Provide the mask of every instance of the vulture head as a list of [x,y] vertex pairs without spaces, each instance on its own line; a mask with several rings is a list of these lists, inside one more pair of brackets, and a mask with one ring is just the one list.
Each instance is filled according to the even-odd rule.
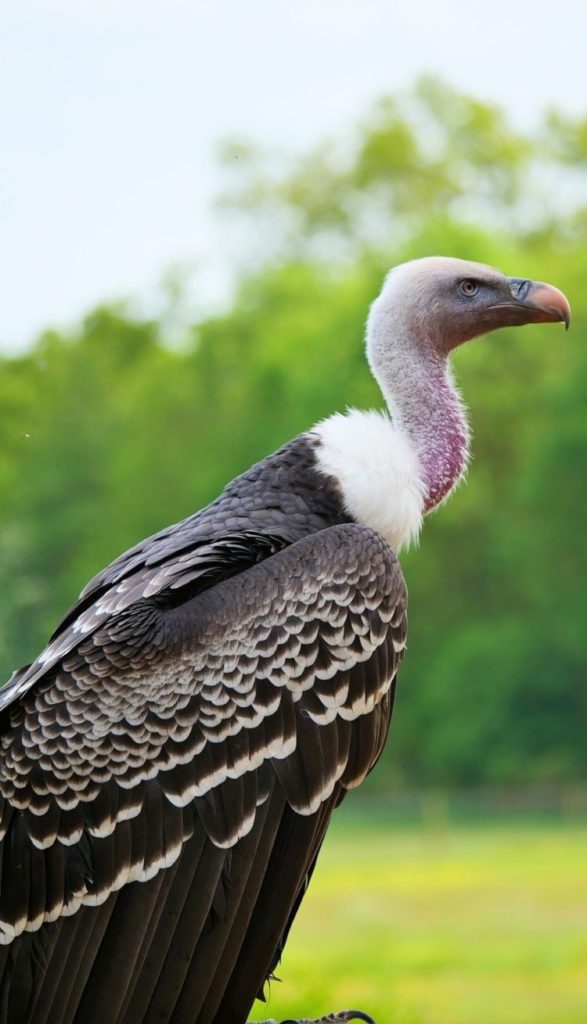
[[486,265],[448,257],[429,257],[400,265],[390,270],[380,295],[373,305],[369,323],[369,340],[376,343],[382,325],[400,341],[409,338],[412,345],[423,346],[444,355],[464,342],[499,328],[542,322],[564,322],[568,328],[571,307],[564,295],[554,286],[517,277],[512,278]]
[[568,328],[571,307],[562,292],[550,285],[504,274],[486,265],[453,258],[429,257],[400,265],[390,271],[379,296],[372,305],[367,326],[367,354],[372,371],[381,388],[393,418],[395,433],[402,436],[417,459],[425,496],[425,512],[433,509],[447,496],[461,477],[467,464],[469,448],[469,434],[466,416],[453,383],[448,358],[452,350],[466,341],[499,328],[542,322],[563,322]]

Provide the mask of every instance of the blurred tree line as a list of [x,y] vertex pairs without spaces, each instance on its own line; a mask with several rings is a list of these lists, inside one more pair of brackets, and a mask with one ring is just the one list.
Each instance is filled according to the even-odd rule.
[[0,663],[2,677],[33,657],[87,578],[124,548],[209,501],[236,474],[334,409],[382,404],[365,364],[362,345],[366,312],[391,263],[439,252],[489,262],[511,273],[549,280],[566,290],[574,309],[573,329],[567,336],[549,325],[493,335],[457,353],[457,371],[474,429],[474,459],[467,484],[426,524],[420,548],[402,557],[410,592],[409,654],[401,673],[398,716],[378,780],[413,784],[560,781],[587,778],[587,685],[584,631],[587,567],[585,536],[587,421],[584,408],[587,373],[587,121],[549,112],[531,134],[514,129],[500,109],[456,92],[441,82],[423,78],[408,95],[384,99],[350,135],[297,159],[266,154],[246,143],[228,140],[222,149],[230,180],[222,202],[243,244],[239,286],[227,311],[190,325],[182,345],[168,345],[167,318],[142,319],[123,306],[98,308],[72,333],[46,332],[25,355],[0,361]]

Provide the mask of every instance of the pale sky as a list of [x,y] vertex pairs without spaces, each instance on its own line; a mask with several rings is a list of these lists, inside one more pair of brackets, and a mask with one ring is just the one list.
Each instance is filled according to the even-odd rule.
[[0,12],[0,351],[15,351],[46,326],[71,324],[96,302],[122,297],[149,298],[166,269],[179,262],[197,266],[202,297],[217,297],[235,262],[230,244],[210,209],[220,182],[213,158],[217,140],[233,135],[299,151],[350,126],[380,94],[406,88],[421,73],[437,73],[464,90],[503,103],[519,125],[533,124],[542,108],[553,104],[573,113],[587,112],[587,5],[576,0],[477,3],[467,0],[207,0],[4,0]]

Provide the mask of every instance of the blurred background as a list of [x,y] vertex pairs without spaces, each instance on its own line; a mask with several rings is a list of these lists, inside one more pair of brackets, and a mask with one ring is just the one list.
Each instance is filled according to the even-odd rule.
[[474,430],[474,459],[466,485],[426,524],[420,548],[402,557],[410,593],[410,634],[390,743],[374,775],[340,812],[287,951],[264,1016],[313,1015],[346,1005],[361,1005],[385,1024],[582,1024],[587,1018],[587,665],[585,656],[587,455],[587,104],[583,72],[587,17],[581,5],[563,1],[546,17],[530,2],[485,4],[330,0],[289,4],[266,0],[95,2],[8,0],[0,40],[1,95],[0,226],[0,676],[33,657],[86,580],[121,550],[213,498],[229,479],[336,408],[381,405],[361,350],[366,311],[391,263],[436,252],[488,262],[516,276],[549,280],[568,293],[575,317],[568,335],[548,325],[495,334],[458,352],[456,369]]

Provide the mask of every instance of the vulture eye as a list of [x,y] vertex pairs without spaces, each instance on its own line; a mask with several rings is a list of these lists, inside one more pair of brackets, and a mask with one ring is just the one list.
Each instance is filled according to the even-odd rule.
[[460,282],[460,289],[461,293],[468,297],[472,297],[477,293],[478,289],[478,283],[471,279],[466,279]]

